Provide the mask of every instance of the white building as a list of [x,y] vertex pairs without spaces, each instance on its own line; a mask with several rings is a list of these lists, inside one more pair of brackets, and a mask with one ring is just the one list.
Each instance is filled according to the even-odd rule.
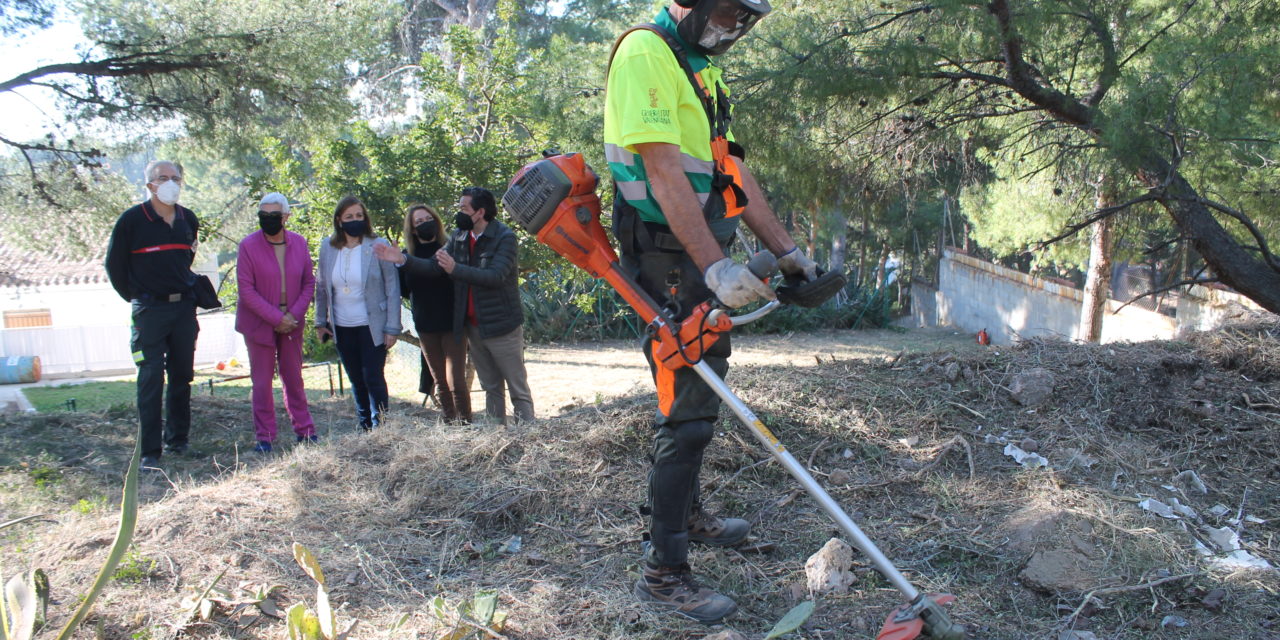
[[[0,313],[3,317],[3,326],[0,330],[0,357],[21,356],[39,356],[44,377],[74,377],[128,373],[135,369],[130,350],[131,306],[110,286],[101,257],[79,260],[54,257],[4,243],[0,245]],[[196,354],[197,367],[234,357],[244,358],[243,340],[234,332],[234,314],[219,312],[199,315],[200,332]],[[204,273],[217,281],[217,267],[210,258],[197,265],[197,272]]]

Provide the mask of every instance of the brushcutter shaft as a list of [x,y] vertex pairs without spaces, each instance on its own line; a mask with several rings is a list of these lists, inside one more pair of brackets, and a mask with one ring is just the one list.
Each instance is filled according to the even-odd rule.
[[870,559],[879,572],[897,588],[908,601],[915,601],[920,593],[900,572],[835,501],[781,443],[763,423],[714,371],[705,361],[699,361],[692,367],[700,376],[730,408],[738,418],[818,503],[860,551]]

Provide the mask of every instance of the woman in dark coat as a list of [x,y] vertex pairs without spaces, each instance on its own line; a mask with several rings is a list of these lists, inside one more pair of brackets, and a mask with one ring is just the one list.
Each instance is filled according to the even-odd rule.
[[[437,277],[421,277],[402,272],[403,291],[410,300],[413,319],[430,373],[435,382],[435,396],[441,406],[445,419],[452,422],[470,422],[472,417],[469,391],[466,381],[466,362],[467,344],[465,335],[453,332],[454,287],[450,278],[443,274]],[[404,223],[405,254],[424,259],[431,259],[442,246],[442,241],[446,236],[440,216],[434,209],[424,204],[414,203],[407,208]]]

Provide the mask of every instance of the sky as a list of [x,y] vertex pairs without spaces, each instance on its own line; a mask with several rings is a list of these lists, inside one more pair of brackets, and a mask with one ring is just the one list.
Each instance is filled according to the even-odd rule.
[[[45,64],[79,61],[76,44],[87,44],[79,26],[68,17],[60,17],[58,21],[48,29],[6,37],[0,40],[0,78],[7,80]],[[0,93],[0,136],[13,140],[26,141],[44,134],[59,121],[53,92],[39,87],[26,87],[13,91]]]

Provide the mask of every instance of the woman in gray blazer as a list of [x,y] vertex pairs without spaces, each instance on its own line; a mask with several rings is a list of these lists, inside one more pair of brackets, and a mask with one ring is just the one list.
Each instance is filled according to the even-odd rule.
[[318,271],[316,275],[316,331],[322,342],[334,337],[341,360],[350,380],[360,428],[366,432],[380,423],[380,415],[387,407],[389,395],[384,373],[387,352],[395,343],[402,329],[401,325],[399,280],[394,266],[374,258],[372,247],[376,244],[389,244],[374,235],[364,204],[354,196],[346,196],[338,202],[333,216],[334,234],[328,242],[321,243]]

